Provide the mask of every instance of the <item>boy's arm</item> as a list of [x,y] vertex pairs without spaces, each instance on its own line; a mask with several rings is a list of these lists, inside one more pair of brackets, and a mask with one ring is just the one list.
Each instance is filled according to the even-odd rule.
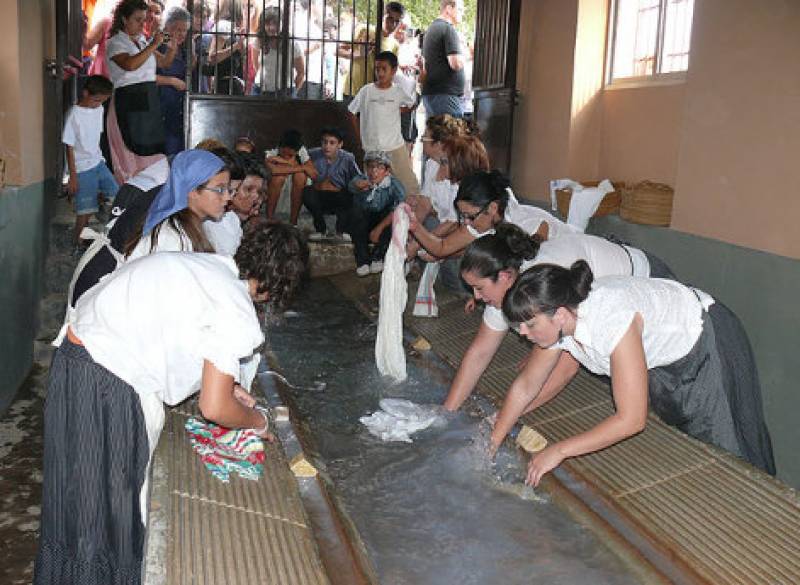
[[352,125],[354,133],[360,145],[362,141],[360,129],[360,122],[358,116],[352,112],[348,111],[348,117]]
[[370,232],[369,238],[372,243],[378,243],[379,240],[382,233],[387,227],[391,226],[392,219],[394,211],[392,209]]
[[67,190],[70,197],[75,195],[78,191],[79,185],[76,167],[73,147],[70,145],[66,145],[66,154],[69,173],[69,180],[67,186]]
[[302,169],[305,173],[312,181],[316,180],[319,174],[312,160],[310,158],[302,165]]

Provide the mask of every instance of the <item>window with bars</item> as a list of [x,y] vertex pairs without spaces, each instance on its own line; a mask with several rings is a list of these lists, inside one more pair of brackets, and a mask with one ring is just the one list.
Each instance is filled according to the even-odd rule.
[[382,23],[381,15],[385,2],[378,0],[189,0],[187,4],[193,16],[191,34],[193,42],[192,92],[196,94],[239,95],[259,95],[279,99],[341,100],[356,94],[363,84],[373,81],[374,60]]
[[661,75],[684,71],[688,68],[694,0],[614,0],[612,6],[610,56],[609,81],[654,78]]

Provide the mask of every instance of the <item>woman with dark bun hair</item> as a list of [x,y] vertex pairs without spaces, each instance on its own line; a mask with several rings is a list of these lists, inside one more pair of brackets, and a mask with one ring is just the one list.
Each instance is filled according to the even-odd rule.
[[549,263],[569,268],[576,260],[585,259],[596,276],[632,276],[666,278],[675,278],[664,262],[639,249],[615,243],[599,237],[581,233],[569,234],[543,242],[539,236],[530,236],[514,224],[502,223],[496,227],[495,233],[481,237],[468,246],[461,261],[460,270],[461,278],[472,291],[475,297],[469,302],[482,301],[486,304],[481,325],[476,336],[462,360],[444,404],[447,410],[457,410],[471,393],[496,353],[510,326],[501,309],[504,296],[523,272],[535,265]]
[[615,412],[591,429],[550,445],[532,458],[529,464],[527,482],[537,486],[543,475],[558,466],[564,459],[598,451],[644,430],[649,404],[662,420],[701,441],[718,446],[774,476],[775,468],[769,435],[763,417],[759,382],[751,349],[741,323],[731,311],[704,292],[670,280],[629,277],[604,277],[595,281],[589,265],[581,259],[568,268],[547,264],[532,267],[521,275],[503,299],[503,311],[508,321],[520,323],[520,332],[536,345],[527,364],[510,388],[492,431],[491,444],[495,451],[521,414],[536,409],[556,396],[576,374],[580,364],[595,373],[610,376]]
[[[460,226],[445,237],[438,237],[412,218],[410,230],[416,239],[429,254],[437,258],[443,258],[459,253],[477,238],[492,233],[495,227],[503,221],[516,225],[528,234],[538,233],[544,239],[552,238],[565,233],[576,233],[576,229],[564,223],[542,209],[531,205],[521,205],[511,190],[509,180],[498,170],[479,170],[466,176],[456,175],[460,183],[454,204]],[[454,165],[454,161],[450,161],[451,174],[458,165]]]

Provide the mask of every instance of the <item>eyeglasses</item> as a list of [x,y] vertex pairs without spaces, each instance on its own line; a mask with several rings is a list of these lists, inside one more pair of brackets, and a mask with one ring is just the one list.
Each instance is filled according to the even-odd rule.
[[421,139],[422,142],[435,142],[435,140],[431,137],[429,137],[423,136]]
[[204,186],[199,189],[213,192],[219,195],[223,196],[227,194],[229,195],[234,194],[235,190],[228,187],[223,186],[217,187],[210,187]]
[[487,211],[489,203],[483,207],[477,212],[472,214],[467,213],[457,210],[457,215],[460,223],[464,223],[468,221],[473,222],[481,215]]

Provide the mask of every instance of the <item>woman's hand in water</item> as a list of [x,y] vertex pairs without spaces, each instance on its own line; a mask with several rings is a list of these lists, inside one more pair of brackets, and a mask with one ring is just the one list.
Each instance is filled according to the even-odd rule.
[[528,465],[528,473],[526,479],[526,484],[536,487],[538,486],[543,476],[547,473],[560,465],[566,456],[561,452],[559,444],[557,443],[547,447],[543,450],[531,458]]
[[252,408],[256,406],[256,401],[254,397],[247,392],[242,386],[238,384],[234,384],[233,391],[234,398],[243,405],[248,408]]
[[467,314],[471,314],[476,309],[477,303],[476,298],[472,297],[466,301],[464,308],[464,312]]

